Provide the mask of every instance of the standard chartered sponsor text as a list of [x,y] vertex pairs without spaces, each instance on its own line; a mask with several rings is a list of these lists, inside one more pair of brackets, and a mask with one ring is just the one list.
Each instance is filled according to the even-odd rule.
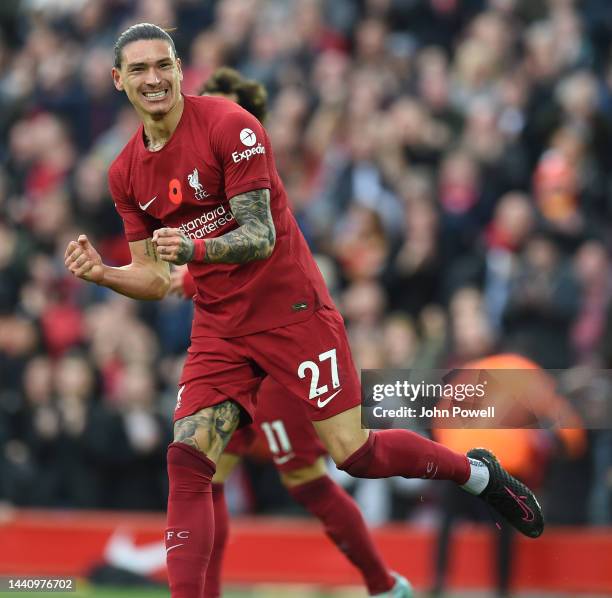
[[188,237],[194,239],[200,239],[212,233],[224,225],[234,220],[234,215],[221,204],[213,209],[203,212],[201,216],[185,223],[181,224],[178,228]]

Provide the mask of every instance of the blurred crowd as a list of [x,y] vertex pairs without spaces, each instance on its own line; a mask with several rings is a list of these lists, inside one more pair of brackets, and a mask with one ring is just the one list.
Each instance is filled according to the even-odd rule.
[[[133,22],[146,21],[170,28],[183,63],[185,93],[193,93],[218,66],[229,65],[266,85],[271,103],[266,125],[295,214],[346,320],[359,368],[426,368],[455,366],[505,348],[520,352],[546,368],[574,368],[578,397],[609,402],[609,388],[591,398],[590,370],[612,368],[611,238],[612,194],[612,11],[607,0],[6,0],[0,10],[0,499],[19,506],[164,509],[166,491],[163,458],[170,438],[177,379],[189,340],[191,304],[172,297],[158,303],[139,303],[73,279],[63,266],[66,242],[85,232],[108,264],[122,265],[130,258],[106,183],[107,167],[139,125],[133,109],[111,83],[112,46],[118,34]],[[549,518],[567,523],[611,523],[612,437],[608,430],[589,431],[588,453],[576,460],[554,455],[541,492],[550,497]],[[422,486],[377,481],[377,514],[407,518],[406,495],[430,492]],[[247,465],[251,489],[241,498],[247,509],[265,511],[279,505],[263,463]]]

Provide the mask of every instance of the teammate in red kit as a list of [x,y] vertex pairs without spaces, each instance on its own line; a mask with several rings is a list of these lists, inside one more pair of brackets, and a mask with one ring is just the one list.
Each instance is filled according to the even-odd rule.
[[197,286],[196,306],[189,352],[179,384],[175,414],[174,439],[167,452],[169,491],[166,538],[168,577],[173,598],[200,598],[212,548],[214,520],[210,487],[215,465],[236,427],[253,419],[255,395],[263,378],[269,376],[305,403],[318,434],[338,467],[357,477],[377,478],[397,475],[451,480],[486,501],[522,533],[535,538],[543,532],[542,510],[532,492],[504,471],[492,454],[482,448],[463,456],[408,430],[369,431],[361,428],[360,387],[343,324],[289,207],[284,187],[277,174],[267,134],[257,119],[233,102],[222,98],[185,96],[181,92],[182,67],[169,35],[156,25],[138,24],[123,32],[116,42],[113,77],[116,88],[125,92],[143,123],[109,169],[109,185],[129,242],[133,262],[121,268],[107,267],[84,235],[68,244],[65,264],[74,275],[137,299],[163,298],[169,286],[169,264],[187,264]]

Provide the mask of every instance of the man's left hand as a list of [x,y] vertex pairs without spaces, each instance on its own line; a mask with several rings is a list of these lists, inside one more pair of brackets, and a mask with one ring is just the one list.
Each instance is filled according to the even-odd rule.
[[182,265],[187,263],[193,258],[194,250],[194,244],[193,240],[187,237],[181,230],[174,228],[162,228],[154,231],[153,236],[153,240],[158,256],[164,261],[178,265]]

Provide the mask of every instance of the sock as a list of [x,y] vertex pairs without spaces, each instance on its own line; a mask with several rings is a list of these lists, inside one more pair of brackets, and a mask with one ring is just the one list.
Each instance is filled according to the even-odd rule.
[[470,476],[466,483],[461,486],[464,490],[474,495],[477,495],[483,492],[486,487],[487,487],[490,477],[489,471],[486,465],[481,461],[476,459],[468,458],[468,461],[470,465]]
[[221,571],[224,553],[227,542],[229,531],[229,516],[227,506],[224,495],[224,484],[212,483],[212,499],[214,511],[214,539],[212,552],[205,577],[205,585],[203,598],[219,598],[221,595]]
[[174,442],[169,445],[167,453],[167,462],[169,482],[169,492],[165,538],[167,557],[167,572],[172,598],[201,598],[204,585],[204,577],[212,549],[214,530],[214,519],[211,495],[211,480],[216,469],[215,464],[199,451],[183,443]]
[[420,478],[450,480],[462,485],[466,483],[470,475],[470,466],[466,456],[455,452],[440,444],[425,438],[414,432],[407,430],[393,430],[371,431],[367,441],[341,464],[337,467],[355,477],[368,478],[382,478],[394,476],[402,476],[408,478]]
[[314,480],[288,489],[291,496],[322,522],[326,533],[351,562],[361,571],[370,595],[389,591],[396,582],[386,567],[378,550],[374,544],[360,511],[353,499],[338,485],[325,475]]

